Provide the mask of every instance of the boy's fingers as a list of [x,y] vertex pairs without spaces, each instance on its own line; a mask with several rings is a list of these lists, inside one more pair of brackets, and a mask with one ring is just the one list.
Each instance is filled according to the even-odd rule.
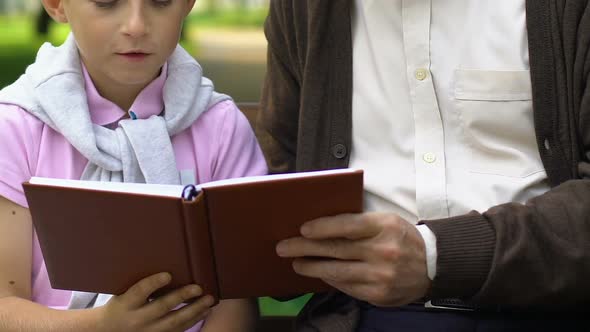
[[120,297],[121,301],[126,305],[131,308],[137,308],[143,305],[147,302],[149,296],[159,289],[165,286],[171,281],[171,277],[169,273],[159,273],[143,279],[134,285],[122,295]]
[[190,329],[200,322],[201,321],[205,320],[209,314],[211,310],[209,308],[208,310],[198,315],[179,327],[178,331],[186,331]]
[[173,291],[151,302],[141,309],[141,314],[150,319],[157,319],[166,315],[183,303],[189,300],[202,295],[202,288],[196,285],[189,285]]
[[189,314],[191,318],[187,320],[185,324],[181,325],[179,329],[181,331],[186,331],[190,329],[194,326],[201,321],[205,320],[210,313],[212,309],[209,305],[209,308],[200,311],[196,314],[192,313]]
[[200,321],[206,318],[214,301],[213,296],[208,295],[198,299],[193,303],[175,311],[171,312],[163,318],[156,322],[154,325],[156,331],[186,330],[198,323]]

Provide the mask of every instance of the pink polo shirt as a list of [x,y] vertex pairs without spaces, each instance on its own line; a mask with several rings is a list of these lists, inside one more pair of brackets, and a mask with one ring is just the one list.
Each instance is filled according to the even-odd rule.
[[[248,121],[232,101],[225,101],[216,105],[200,116],[192,126],[172,138],[172,144],[179,172],[193,169],[196,182],[201,183],[228,178],[267,174],[267,169],[263,156]],[[80,179],[88,160],[77,151],[63,136],[17,106],[0,104],[0,195],[24,207],[28,207],[21,184],[33,176],[70,179]],[[53,308],[66,308],[72,292],[52,289],[49,282],[46,269],[37,238],[36,233],[33,237],[32,301]],[[113,127],[127,114],[114,104],[100,96],[86,71],[84,70],[89,109],[93,123],[104,126]],[[166,77],[166,65],[162,74],[141,92],[130,109],[140,119],[160,114],[164,107],[162,92]]]

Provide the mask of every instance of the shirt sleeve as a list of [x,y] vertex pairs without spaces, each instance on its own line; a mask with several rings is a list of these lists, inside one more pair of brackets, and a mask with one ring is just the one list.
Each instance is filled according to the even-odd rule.
[[436,237],[434,233],[426,225],[422,224],[416,226],[417,229],[422,237],[425,244],[426,255],[427,265],[427,273],[430,280],[434,280],[436,276],[437,251],[436,244]]
[[224,102],[217,106],[226,108],[223,122],[221,128],[218,132],[217,142],[219,147],[212,180],[217,180],[247,176],[266,175],[268,171],[266,162],[255,135],[249,122],[245,116],[237,107],[234,102]]
[[41,132],[41,123],[35,118],[20,108],[12,105],[0,104],[0,195],[17,204],[27,208],[28,206],[21,183],[28,181],[35,172],[36,161],[38,156],[38,149]]

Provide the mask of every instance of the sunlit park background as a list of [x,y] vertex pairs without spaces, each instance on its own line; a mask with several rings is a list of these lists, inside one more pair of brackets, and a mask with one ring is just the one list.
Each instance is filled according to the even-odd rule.
[[[197,0],[197,5],[187,20],[181,44],[190,51],[203,66],[206,76],[213,80],[218,91],[229,94],[238,102],[258,102],[265,71],[266,42],[262,29],[263,23],[268,11],[268,0]],[[37,50],[42,43],[48,41],[56,45],[62,43],[69,32],[68,27],[50,21],[41,9],[39,0],[0,0],[0,89],[18,78],[29,64],[34,61]],[[286,302],[279,302],[269,298],[259,298],[261,313],[268,316],[295,315],[310,296],[305,296]]]

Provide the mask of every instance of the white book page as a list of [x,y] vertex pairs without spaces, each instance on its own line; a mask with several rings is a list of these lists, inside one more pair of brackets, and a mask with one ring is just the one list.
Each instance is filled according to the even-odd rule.
[[130,193],[141,194],[156,196],[173,197],[177,198],[182,197],[182,193],[184,186],[178,185],[141,184],[133,183],[107,182],[72,180],[37,177],[32,177],[28,182],[32,184],[59,187],[82,189],[87,189],[112,192]]
[[196,187],[198,188],[202,188],[219,187],[229,185],[245,183],[261,182],[285,179],[302,178],[335,174],[353,173],[361,170],[359,169],[345,168],[347,169],[343,169],[320,171],[306,172],[281,174],[258,176],[245,177],[228,179],[210,182],[201,184]]
[[[32,184],[59,187],[86,189],[114,192],[132,193],[168,197],[182,197],[184,186],[180,185],[169,185],[147,184],[108,182],[71,180],[36,177],[32,177],[28,182]],[[236,184],[271,181],[285,179],[302,178],[335,174],[355,173],[361,170],[348,168],[334,170],[307,172],[282,174],[236,178],[210,182],[195,186],[199,192],[201,188],[218,187]]]

